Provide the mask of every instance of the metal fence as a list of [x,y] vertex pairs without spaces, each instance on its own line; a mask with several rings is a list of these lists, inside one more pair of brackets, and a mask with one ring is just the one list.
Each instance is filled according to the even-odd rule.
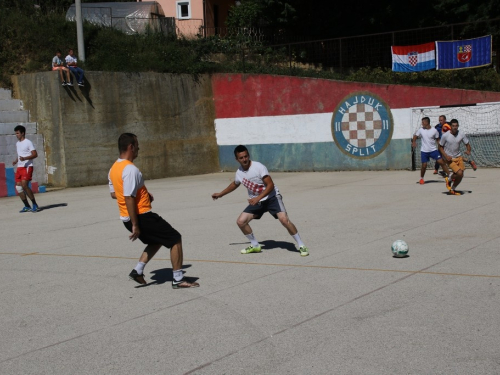
[[294,38],[285,35],[270,34],[261,29],[235,29],[217,28],[219,29],[207,28],[203,31],[205,36],[213,35],[238,37],[242,42],[243,53],[250,56],[264,47],[281,56],[278,63],[287,65],[291,67],[307,65],[311,65],[321,68],[332,68],[341,70],[345,68],[380,67],[392,68],[391,46],[417,45],[434,41],[442,41],[468,39],[493,34],[493,65],[497,68],[499,61],[499,56],[497,52],[500,48],[500,18],[470,23],[462,23],[440,26],[366,35],[309,41],[289,41]]
[[122,31],[127,34],[143,33],[149,29],[157,32],[161,32],[166,35],[176,35],[176,27],[175,18],[171,17],[165,17],[161,14],[153,13],[148,13],[146,17],[144,12],[137,14],[133,14],[126,16],[116,16],[111,7],[93,7],[87,6],[82,8],[82,18],[86,21],[98,25],[115,28]]

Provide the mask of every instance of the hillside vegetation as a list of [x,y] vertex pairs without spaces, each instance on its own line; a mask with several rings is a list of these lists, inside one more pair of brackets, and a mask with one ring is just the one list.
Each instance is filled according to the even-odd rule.
[[[500,91],[500,77],[494,68],[467,69],[458,71],[430,71],[419,73],[394,73],[388,68],[367,68],[337,71],[330,69],[295,64],[290,68],[286,48],[281,52],[241,38],[224,39],[218,37],[187,39],[179,39],[152,32],[142,35],[129,36],[112,28],[100,27],[84,23],[84,33],[86,62],[78,65],[87,70],[100,71],[181,73],[196,75],[209,73],[252,73],[286,75],[390,84],[405,84],[496,91]],[[0,0],[0,87],[11,87],[11,75],[51,70],[52,59],[57,49],[61,49],[64,57],[69,48],[74,48],[76,56],[76,24],[65,20],[64,12],[45,12],[32,6],[4,6]]]

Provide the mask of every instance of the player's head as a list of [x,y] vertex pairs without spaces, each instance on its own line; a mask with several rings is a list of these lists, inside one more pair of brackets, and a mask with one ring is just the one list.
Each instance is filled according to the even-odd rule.
[[126,153],[130,150],[133,154],[134,158],[138,157],[139,146],[138,142],[137,137],[135,134],[129,133],[124,133],[120,135],[118,142],[118,146],[120,154]]
[[235,157],[236,157],[238,153],[245,152],[245,151],[248,152],[248,148],[247,150],[246,146],[242,145],[238,145],[234,150],[234,153]]
[[15,132],[19,132],[24,135],[26,131],[25,127],[21,125],[17,125],[14,129]]
[[25,134],[26,130],[24,126],[20,125],[17,125],[14,129],[14,131],[18,140],[22,140],[25,136]]
[[446,123],[446,116],[444,115],[440,115],[439,118],[439,122],[442,126],[443,125]]
[[430,119],[429,117],[426,117],[422,118],[422,125],[424,128],[428,128],[430,125]]
[[458,131],[459,125],[459,123],[457,119],[453,119],[450,121],[451,129],[451,133],[455,135]]
[[236,159],[244,169],[248,168],[250,164],[250,159],[248,149],[243,145],[238,145],[234,150],[234,154]]

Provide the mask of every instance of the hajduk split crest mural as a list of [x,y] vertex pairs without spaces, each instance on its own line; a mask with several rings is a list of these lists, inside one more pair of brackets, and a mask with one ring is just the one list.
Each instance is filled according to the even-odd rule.
[[389,107],[381,98],[374,94],[369,92],[355,92],[345,97],[337,106],[333,113],[332,122],[332,132],[334,140],[336,144],[342,152],[354,158],[361,159],[367,159],[375,157],[384,151],[391,141],[394,127],[394,121]]

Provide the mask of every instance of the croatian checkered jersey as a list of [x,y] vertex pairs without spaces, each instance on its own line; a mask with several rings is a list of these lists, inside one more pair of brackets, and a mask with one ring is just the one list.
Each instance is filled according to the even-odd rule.
[[[241,184],[247,188],[249,199],[256,197],[265,190],[265,186],[263,180],[264,177],[269,175],[267,168],[262,164],[255,161],[251,161],[251,164],[248,170],[245,171],[240,165],[239,169],[236,172],[235,178],[235,182],[237,185]],[[274,185],[274,190],[268,195],[260,200],[263,201],[280,193],[276,185]]]

